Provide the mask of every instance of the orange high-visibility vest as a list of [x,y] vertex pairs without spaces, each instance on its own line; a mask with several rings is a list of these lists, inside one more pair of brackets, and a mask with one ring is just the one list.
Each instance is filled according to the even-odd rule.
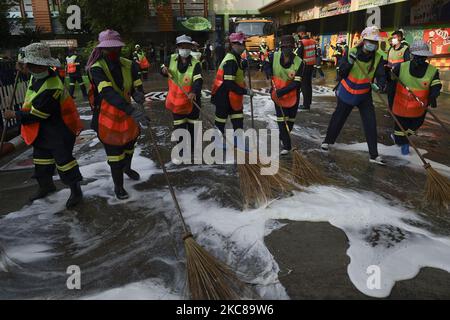
[[[64,90],[64,86],[61,81],[56,75],[47,79],[37,92],[33,91],[31,88],[32,79],[30,79],[29,86],[25,96],[25,101],[22,107],[22,111],[29,112],[33,115],[44,120],[51,116],[50,115],[34,108],[32,104],[33,100],[40,94],[46,90],[58,90],[61,116],[65,124],[74,135],[79,135],[83,128],[81,120],[74,101],[70,95]],[[29,124],[23,124],[21,127],[21,134],[27,145],[31,145],[38,136],[40,127],[40,122],[36,122]]]
[[[246,88],[244,72],[236,58],[232,53],[227,53],[224,59],[220,65],[212,88],[212,95],[215,95],[220,87],[223,85],[224,80],[231,80],[235,81],[237,85],[238,85],[242,88]],[[231,106],[233,110],[238,111],[243,111],[243,95],[240,95],[230,90],[229,95],[229,101]],[[238,70],[235,76],[228,75],[224,75],[224,70],[223,68],[226,62],[232,60],[236,62],[238,66]]]
[[178,70],[178,54],[172,54],[170,61],[169,68],[171,76],[168,81],[169,89],[166,101],[166,108],[176,114],[188,114],[192,112],[193,106],[187,95],[183,92],[190,93],[192,89],[192,85],[196,80],[201,78],[200,74],[195,76],[193,75],[195,68],[199,61],[191,57],[191,63],[184,74]]
[[[400,71],[399,80],[404,84],[424,103],[424,106],[428,106],[428,98],[431,84],[436,73],[437,69],[429,64],[425,74],[422,78],[417,78],[411,75],[409,71],[410,65],[410,61],[400,64]],[[398,82],[396,88],[393,106],[393,113],[398,116],[410,118],[422,117],[425,113],[426,109],[411,95],[405,87]]]
[[[278,90],[288,86],[288,85],[294,81],[300,81],[300,79],[296,79],[296,75],[297,71],[301,65],[302,61],[297,55],[294,55],[294,60],[292,64],[289,68],[285,68],[281,65],[282,53],[278,51],[274,53],[273,68],[273,75],[272,79],[276,90]],[[294,89],[285,95],[280,98],[277,97],[275,90],[273,90],[271,95],[274,102],[279,106],[286,108],[291,108],[297,105],[297,90]]]
[[[98,129],[98,134],[100,141],[105,144],[116,146],[122,146],[136,139],[140,135],[140,130],[134,119],[123,111],[110,104],[104,99],[102,99],[100,106]],[[124,58],[120,58],[123,81],[123,91],[118,87],[104,59],[100,59],[90,67],[101,67],[109,81],[101,82],[96,90],[99,94],[105,87],[111,87],[127,101],[131,102],[130,93],[133,85],[131,73],[132,61]]]
[[301,41],[303,45],[303,61],[304,61],[306,65],[314,65],[316,61],[315,52],[315,48],[316,44],[315,40],[311,39],[302,39]]
[[66,59],[67,65],[67,73],[71,74],[76,73],[77,69],[77,63],[75,61],[77,57],[76,55],[72,55],[71,57],[67,57]]

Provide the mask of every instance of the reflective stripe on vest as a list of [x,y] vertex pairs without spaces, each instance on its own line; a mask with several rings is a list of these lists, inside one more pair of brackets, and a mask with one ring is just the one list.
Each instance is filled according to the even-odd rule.
[[[122,146],[136,139],[139,134],[139,128],[133,118],[121,110],[110,104],[103,98],[100,106],[98,134],[101,141],[106,144],[116,146]],[[131,102],[130,94],[133,85],[131,72],[132,62],[129,60],[124,58],[120,58],[121,67],[123,82],[123,89],[119,88],[111,74],[107,64],[103,58],[99,60],[91,67],[99,67],[103,70],[109,81],[100,83],[96,90],[100,93],[105,87],[112,87],[116,93],[120,94],[127,102]]]
[[[355,63],[352,67],[348,76],[341,80],[336,93],[339,99],[348,104],[353,106],[358,105],[365,99],[370,92],[371,88],[371,83],[375,75],[375,73],[382,57],[380,53],[376,50],[373,66],[372,65],[372,60],[368,62],[358,61],[359,68]],[[357,55],[357,48],[352,48],[349,53]],[[368,77],[359,69],[362,68],[368,75]],[[370,69],[371,65],[373,69]]]
[[303,49],[303,61],[304,61],[306,65],[314,65],[315,63],[315,49],[316,43],[314,40],[310,39],[302,39]]
[[[224,80],[233,80],[242,88],[246,88],[244,72],[236,58],[232,53],[227,53],[227,54],[220,65],[212,88],[212,95],[215,95],[220,87],[223,85]],[[237,111],[241,111],[243,108],[243,95],[239,95],[232,91],[229,91],[229,101],[231,106],[233,110]],[[224,76],[224,72],[223,68],[226,62],[230,61],[231,60],[236,62],[238,66],[237,72],[235,76]],[[224,78],[227,77],[227,79]]]
[[[281,63],[282,53],[279,51],[274,53],[273,68],[273,75],[272,79],[274,83],[277,90],[281,89],[287,86],[294,81],[297,72],[301,65],[302,61],[298,56],[294,55],[294,59],[292,64],[288,68],[284,68]],[[280,98],[277,97],[275,89],[272,92],[272,100],[279,106],[286,108],[290,108],[296,106],[297,102],[297,90],[294,89],[285,95]]]
[[[419,78],[412,76],[409,71],[410,67],[410,61],[400,64],[400,72],[399,79],[404,84],[427,106],[430,87],[437,70],[433,65],[429,65],[423,77]],[[418,102],[415,99],[400,83],[397,83],[393,106],[393,111],[395,115],[408,118],[414,118],[423,116],[425,113],[425,108]]]
[[70,74],[76,73],[77,71],[77,65],[75,61],[76,61],[77,57],[76,55],[72,55],[71,57],[66,57],[67,67],[67,72]]
[[404,62],[404,55],[408,47],[407,46],[403,46],[401,49],[397,50],[395,50],[392,46],[390,49],[388,53],[388,63],[391,65],[400,63]]
[[[29,112],[35,116],[46,120],[50,115],[38,110],[33,107],[32,103],[35,98],[46,90],[57,90],[54,96],[55,99],[59,99],[61,117],[68,129],[75,135],[79,135],[83,128],[83,126],[75,104],[73,99],[64,88],[63,84],[57,75],[48,78],[42,85],[37,92],[32,90],[31,86],[32,82],[32,78],[30,79],[23,106],[22,107],[22,111]],[[21,127],[21,134],[27,145],[31,145],[34,142],[38,135],[40,127],[40,122],[37,122],[29,124],[23,124]]]
[[[170,60],[169,69],[171,74],[173,78],[169,78],[168,82],[169,86],[169,89],[165,105],[167,109],[176,114],[188,114],[192,112],[193,106],[187,95],[182,91],[184,90],[187,93],[191,93],[192,87],[194,81],[193,76],[195,68],[199,61],[191,57],[191,62],[187,69],[185,73],[181,73],[178,69],[178,54],[172,54]],[[183,90],[180,89],[180,87],[184,89]]]

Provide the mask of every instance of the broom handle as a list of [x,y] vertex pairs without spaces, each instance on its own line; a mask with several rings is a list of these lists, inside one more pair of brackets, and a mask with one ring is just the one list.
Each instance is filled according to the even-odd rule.
[[148,131],[150,135],[150,139],[156,152],[158,160],[162,168],[165,178],[167,184],[169,188],[171,195],[172,198],[176,208],[176,210],[180,217],[182,222],[184,231],[186,235],[190,234],[189,228],[187,226],[180,207],[179,203],[172,185],[169,178],[167,170],[163,161],[156,141],[153,134],[151,127],[149,127]]
[[[12,95],[6,110],[12,109],[15,98],[15,95],[17,87],[20,74],[20,73],[21,72],[17,71],[15,78]],[[3,122],[3,127],[1,136],[0,141],[0,153],[3,149],[3,146],[6,134],[7,122],[7,121],[2,118]]]
[[[255,129],[254,122],[254,113],[253,98],[254,97],[250,96],[250,100],[251,114],[251,119],[252,129]],[[250,64],[248,63],[247,69],[248,67],[248,72],[249,89],[252,90],[252,84],[251,75]]]
[[[425,159],[417,147],[407,134],[406,131],[402,125],[389,107],[389,104],[387,103],[379,92],[375,92],[383,103],[388,105],[387,109],[390,114],[393,118],[395,122],[399,127],[411,146],[412,146],[419,157],[423,163],[425,169],[426,168],[430,167],[430,165]],[[365,77],[370,78],[366,70],[363,69],[360,65],[358,61],[359,60],[354,60],[356,65],[364,75]]]
[[396,80],[403,86],[424,109],[432,115],[432,116],[441,126],[447,133],[450,133],[450,131],[446,125],[442,122],[430,108],[426,106],[424,102],[418,97],[417,97],[411,89],[403,83],[397,75],[391,70],[390,72],[394,78]]

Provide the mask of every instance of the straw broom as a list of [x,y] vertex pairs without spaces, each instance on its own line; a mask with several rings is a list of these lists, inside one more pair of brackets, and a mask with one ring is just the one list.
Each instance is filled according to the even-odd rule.
[[[293,148],[292,152],[293,156],[292,173],[296,182],[302,185],[309,186],[315,184],[325,184],[327,180],[316,167],[311,164],[299,151],[298,148]],[[280,108],[283,118],[284,123],[288,134],[291,138],[291,131],[289,128],[283,108],[280,105]],[[272,79],[272,84],[273,90],[277,90],[276,85]]]
[[[291,180],[291,173],[279,166],[279,171],[273,175],[262,175],[261,171],[265,166],[260,161],[257,155],[256,156],[257,161],[253,164],[249,163],[247,160],[251,155],[236,148],[237,153],[242,152],[246,161],[244,164],[237,164],[237,169],[239,177],[239,182],[244,208],[252,206],[259,206],[264,205],[278,193],[284,193],[296,190],[300,190]],[[203,109],[193,99],[192,103],[204,117],[211,126],[215,127],[214,122],[205,113]],[[176,84],[181,91],[188,97],[188,93],[182,87]],[[227,144],[234,145],[234,143],[229,141],[225,138]],[[172,77],[172,75],[169,70],[169,76]]]
[[[7,110],[11,110],[13,106],[16,91],[20,74],[20,73],[21,72],[17,71],[14,84],[11,98],[8,105],[7,106]],[[4,141],[6,136],[7,123],[8,122],[4,120],[3,123],[3,127],[1,136],[0,141],[0,155],[2,154],[3,150]]]
[[256,296],[238,277],[231,269],[228,265],[224,264],[209,253],[195,241],[192,234],[187,226],[174,190],[169,178],[165,165],[160,154],[159,149],[151,128],[149,128],[150,139],[156,152],[158,160],[161,166],[177,212],[182,222],[184,234],[183,238],[186,255],[186,263],[188,283],[191,298],[195,300],[236,300],[242,298],[249,298]]
[[450,130],[449,129],[436,115],[429,107],[425,105],[425,104],[420,98],[416,96],[412,90],[402,82],[396,74],[391,70],[391,75],[393,76],[394,80],[398,81],[398,83],[405,88],[412,97],[429,113],[432,115],[432,116],[447,133],[450,134]]
[[[443,208],[448,209],[450,202],[450,180],[442,175],[438,172],[432,168],[431,164],[426,161],[426,160],[414,143],[407,134],[406,131],[392,111],[388,106],[388,111],[407,139],[409,143],[413,148],[419,157],[422,162],[427,175],[427,180],[425,186],[424,197],[426,202],[438,208]],[[366,77],[369,78],[367,71],[363,68],[361,66],[357,60],[354,62],[357,66]],[[389,104],[384,99],[379,92],[376,92],[379,98],[386,104]]]

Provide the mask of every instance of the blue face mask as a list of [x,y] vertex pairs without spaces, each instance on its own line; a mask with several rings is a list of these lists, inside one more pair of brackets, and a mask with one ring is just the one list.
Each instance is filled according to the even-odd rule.
[[364,45],[364,49],[369,52],[374,52],[377,48],[377,44],[369,43],[370,42],[365,42]]

